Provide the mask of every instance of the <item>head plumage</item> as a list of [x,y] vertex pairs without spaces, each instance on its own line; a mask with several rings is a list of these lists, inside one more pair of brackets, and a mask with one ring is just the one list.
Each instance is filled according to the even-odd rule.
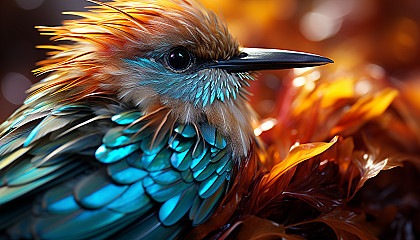
[[171,109],[172,118],[182,122],[193,123],[199,121],[207,121],[221,129],[224,135],[230,135],[239,142],[245,154],[249,146],[252,130],[249,124],[254,115],[245,101],[246,90],[241,86],[246,86],[250,76],[242,73],[229,73],[221,69],[203,67],[180,73],[169,70],[161,60],[175,47],[185,47],[199,61],[216,62],[220,60],[228,60],[240,54],[239,44],[230,34],[226,26],[216,15],[194,0],[115,0],[105,3],[94,0],[87,0],[96,4],[87,12],[68,12],[81,18],[65,21],[62,26],[52,27],[38,27],[42,35],[51,35],[53,41],[73,41],[72,45],[42,46],[52,50],[50,59],[40,62],[41,67],[34,71],[38,74],[53,73],[31,89],[32,93],[25,103],[33,105],[42,104],[46,102],[63,104],[87,99],[108,97],[132,107],[136,107],[145,112],[151,112],[163,106]]
[[[98,5],[89,7],[91,11],[85,12],[65,12],[69,14],[79,16],[80,19],[64,21],[62,26],[51,27],[37,26],[42,35],[50,35],[52,41],[72,41],[71,45],[39,46],[39,48],[54,49],[49,54],[50,58],[38,63],[41,67],[33,71],[38,74],[53,72],[55,76],[59,75],[58,81],[49,81],[35,86],[29,91],[34,91],[31,96],[48,89],[64,86],[65,90],[75,87],[74,83],[88,85],[83,93],[75,93],[74,99],[78,99],[87,95],[94,94],[98,89],[103,73],[109,73],[118,74],[119,68],[112,66],[121,59],[131,59],[153,50],[157,51],[176,46],[187,46],[199,58],[216,60],[227,59],[239,54],[239,46],[236,40],[230,35],[226,26],[218,18],[214,12],[208,10],[198,2],[194,0],[115,0],[105,3],[92,0],[87,0]],[[86,82],[79,79],[75,82],[75,77],[83,78],[96,75],[95,81]],[[116,94],[111,91],[107,94]]]
[[[53,35],[52,40],[70,40],[84,45],[88,45],[104,53],[109,53],[114,56],[123,57],[125,53],[143,52],[175,45],[181,46],[186,45],[200,58],[217,60],[221,59],[226,60],[239,53],[238,44],[229,33],[223,22],[219,20],[215,13],[206,9],[199,3],[193,0],[117,0],[107,3],[89,0],[99,5],[91,7],[89,12],[66,12],[70,14],[80,16],[81,19],[65,21],[63,26],[53,27],[38,27],[42,35]],[[55,48],[59,50],[67,50],[67,48]]]

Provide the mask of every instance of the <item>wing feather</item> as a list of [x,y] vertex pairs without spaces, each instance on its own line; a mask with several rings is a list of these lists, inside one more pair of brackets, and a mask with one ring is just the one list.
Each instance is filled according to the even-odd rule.
[[[208,218],[226,189],[232,163],[232,152],[227,147],[225,139],[215,127],[207,123],[197,125],[179,124],[165,110],[158,110],[146,115],[133,110],[119,112],[109,115],[111,109],[88,112],[82,104],[53,111],[33,128],[28,137],[23,137],[27,147],[20,148],[2,157],[1,166],[7,172],[2,178],[3,187],[0,187],[0,194],[3,204],[28,194],[37,193],[41,195],[41,200],[33,203],[32,211],[25,211],[30,217],[18,219],[8,231],[10,235],[17,238],[27,236],[45,239],[55,238],[66,239],[91,239],[118,236],[152,239],[178,236],[185,221],[192,221],[196,226]],[[153,120],[163,116],[165,120]],[[74,177],[66,178],[72,172]],[[94,115],[101,112],[106,115]],[[78,113],[72,115],[72,110]],[[23,230],[29,226],[30,230]]]

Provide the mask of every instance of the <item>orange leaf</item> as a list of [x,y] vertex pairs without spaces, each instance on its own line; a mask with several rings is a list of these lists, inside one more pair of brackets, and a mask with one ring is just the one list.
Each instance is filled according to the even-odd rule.
[[335,135],[340,132],[347,131],[351,131],[359,127],[368,121],[383,114],[384,112],[389,106],[393,101],[398,94],[398,90],[387,88],[378,93],[378,94],[366,96],[360,99],[351,107],[349,111],[344,114],[341,119],[338,123],[336,127],[331,130],[331,134]]
[[319,96],[322,96],[321,108],[325,109],[326,108],[332,106],[336,103],[341,99],[348,98],[350,98],[354,96],[354,82],[352,79],[348,78],[345,78],[341,79],[337,79],[336,81],[329,83],[325,83],[321,86],[326,85]]
[[289,153],[287,157],[281,162],[274,166],[270,173],[262,180],[262,185],[265,185],[271,182],[275,182],[275,180],[293,167],[302,162],[320,154],[325,151],[337,142],[338,138],[336,135],[329,143],[320,142],[303,144],[302,144],[292,148]]

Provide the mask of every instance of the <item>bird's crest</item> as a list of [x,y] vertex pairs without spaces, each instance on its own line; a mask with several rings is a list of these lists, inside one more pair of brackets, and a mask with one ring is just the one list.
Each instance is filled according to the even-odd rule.
[[[215,13],[206,9],[198,2],[191,0],[160,0],[138,1],[116,0],[106,3],[88,0],[99,5],[91,7],[90,12],[66,12],[69,14],[81,17],[81,19],[64,21],[63,26],[53,27],[38,27],[42,35],[53,35],[52,40],[68,40],[85,45],[83,53],[68,52],[74,50],[74,46],[40,46],[44,48],[51,48],[57,50],[51,54],[56,56],[51,59],[40,63],[43,67],[37,69],[35,73],[41,73],[59,69],[64,65],[70,66],[73,62],[87,58],[90,53],[88,45],[92,51],[98,51],[105,55],[116,57],[125,58],[127,53],[144,52],[175,45],[188,45],[197,57],[205,59],[226,60],[239,53],[238,44],[229,33],[227,27],[218,18]],[[68,61],[64,62],[62,56]]]

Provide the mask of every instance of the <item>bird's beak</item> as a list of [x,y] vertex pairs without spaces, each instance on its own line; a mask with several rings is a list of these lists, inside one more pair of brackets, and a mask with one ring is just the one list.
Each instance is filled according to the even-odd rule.
[[317,66],[334,62],[327,58],[318,55],[306,53],[292,51],[272,49],[248,48],[243,48],[242,52],[239,56],[226,60],[218,61],[211,65],[210,67],[225,69],[230,72],[242,72],[263,70],[272,69],[284,69]]

